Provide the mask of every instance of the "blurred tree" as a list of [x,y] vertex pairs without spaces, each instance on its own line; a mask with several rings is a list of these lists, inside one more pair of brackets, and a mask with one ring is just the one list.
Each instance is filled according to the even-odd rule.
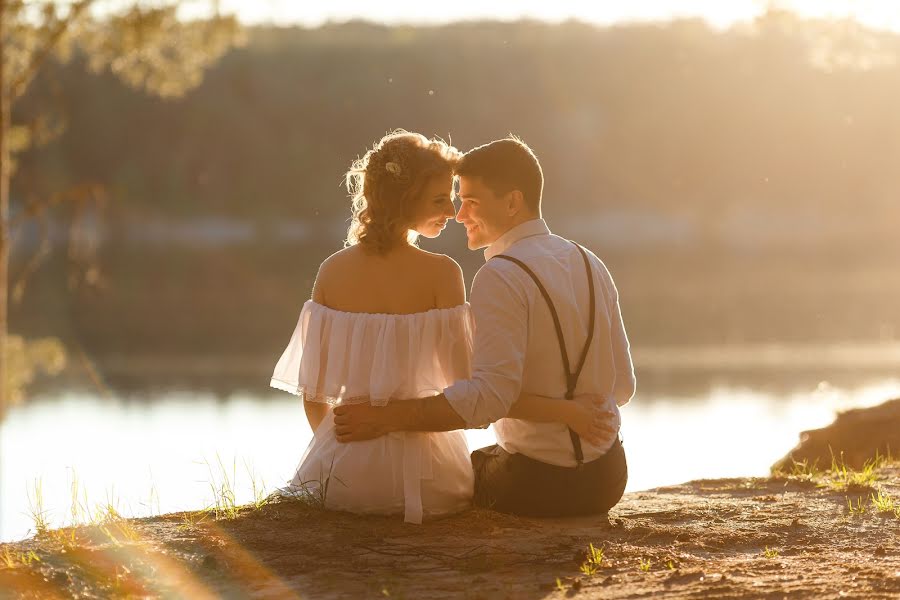
[[62,343],[54,338],[45,338],[34,340],[26,340],[20,336],[14,335],[9,335],[6,340],[7,348],[7,373],[4,394],[10,404],[15,404],[22,401],[25,389],[33,380],[39,371],[52,375],[59,373],[65,367],[67,359],[65,350]]
[[[15,229],[24,219],[45,214],[47,207],[81,194],[58,194],[47,200],[31,198],[27,206],[17,211],[10,211],[10,178],[15,174],[15,154],[46,142],[59,134],[61,127],[51,119],[35,119],[28,126],[11,124],[12,109],[23,96],[36,76],[53,60],[66,63],[76,54],[82,56],[88,69],[95,73],[109,71],[127,85],[166,98],[182,96],[201,82],[204,71],[234,45],[243,41],[242,32],[234,16],[220,16],[217,2],[212,2],[210,18],[202,20],[182,20],[178,18],[179,2],[156,4],[152,7],[94,0],[47,1],[0,0],[0,170],[0,419],[8,402],[19,395],[18,388],[28,382],[38,364],[51,371],[61,364],[60,347],[47,339],[29,344],[22,339],[8,337],[8,306],[10,287],[9,257]],[[34,259],[26,262],[25,273],[31,272],[47,246],[41,243]]]

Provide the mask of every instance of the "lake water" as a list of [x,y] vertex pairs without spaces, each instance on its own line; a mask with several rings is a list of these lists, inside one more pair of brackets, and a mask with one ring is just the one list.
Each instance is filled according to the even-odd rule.
[[[142,516],[210,506],[213,496],[211,485],[221,485],[225,473],[233,485],[239,503],[252,499],[252,481],[270,491],[290,478],[311,436],[302,408],[294,397],[276,393],[264,396],[237,394],[224,399],[211,395],[168,391],[138,400],[126,398],[102,399],[88,393],[56,393],[12,409],[0,429],[0,541],[19,539],[34,533],[30,512],[39,486],[47,517],[53,526],[69,523],[73,481],[77,481],[80,502],[90,508],[110,503],[126,516]],[[874,375],[848,385],[809,381],[798,385],[770,387],[729,382],[715,383],[688,394],[667,394],[653,388],[642,388],[623,412],[623,434],[630,470],[628,492],[700,478],[765,475],[770,465],[796,444],[800,431],[829,424],[837,410],[873,405],[900,395],[900,378]],[[471,448],[494,443],[492,430],[467,432]]]

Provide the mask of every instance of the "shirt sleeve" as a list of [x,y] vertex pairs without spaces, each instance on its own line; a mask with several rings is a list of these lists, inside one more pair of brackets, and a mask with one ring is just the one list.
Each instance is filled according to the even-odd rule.
[[528,304],[524,291],[507,269],[488,263],[478,271],[472,285],[470,304],[475,324],[474,348],[471,379],[457,381],[443,391],[451,406],[470,427],[482,427],[505,417],[520,394],[528,333]]
[[610,293],[609,298],[610,332],[614,363],[615,381],[613,389],[613,395],[617,406],[622,406],[628,403],[634,395],[636,387],[636,379],[634,374],[632,358],[630,352],[630,345],[625,330],[619,303],[618,292],[610,274],[604,265]]

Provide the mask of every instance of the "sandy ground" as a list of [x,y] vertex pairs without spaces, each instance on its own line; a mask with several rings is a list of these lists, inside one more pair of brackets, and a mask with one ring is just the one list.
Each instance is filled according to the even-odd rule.
[[[900,503],[900,465],[881,466],[866,484],[848,486],[825,474],[755,479],[704,480],[627,495],[607,518],[544,520],[517,518],[479,509],[417,527],[389,517],[367,517],[331,512],[294,500],[246,510],[229,519],[185,513],[45,533],[33,539],[0,546],[0,598],[14,597],[319,598],[635,598],[663,596],[670,598],[899,598],[900,586],[900,504],[881,513],[871,499],[878,491]],[[603,552],[590,561],[590,544]],[[865,511],[851,511],[848,502]]]

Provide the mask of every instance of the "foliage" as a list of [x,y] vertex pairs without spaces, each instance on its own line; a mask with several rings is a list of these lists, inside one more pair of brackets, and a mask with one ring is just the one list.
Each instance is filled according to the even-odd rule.
[[[32,372],[28,358],[21,358],[24,342],[7,339],[8,322],[7,301],[10,285],[8,265],[11,240],[28,219],[42,219],[59,198],[66,198],[65,187],[84,183],[73,182],[42,196],[40,191],[26,188],[28,195],[27,204],[10,202],[9,190],[10,178],[15,175],[17,155],[56,139],[64,129],[67,114],[57,111],[48,115],[45,107],[37,106],[26,95],[35,78],[52,62],[65,63],[76,57],[93,73],[109,72],[129,86],[166,98],[180,96],[201,83],[203,72],[240,39],[241,31],[235,18],[216,14],[210,19],[189,21],[178,19],[178,3],[148,5],[80,0],[70,3],[14,0],[0,2],[0,111],[0,302],[0,396],[0,414],[8,401],[19,397]],[[47,253],[49,235],[45,233],[36,253],[26,264],[15,289],[17,299],[21,297],[21,287]],[[27,107],[23,125],[15,125],[17,103]],[[50,85],[58,95],[59,82],[51,79]],[[16,353],[13,343],[23,347]]]
[[59,340],[54,338],[44,338],[33,340],[26,340],[19,336],[14,335],[8,337],[6,341],[6,359],[7,369],[5,381],[6,395],[14,405],[23,399],[24,391],[27,387],[39,374],[52,375],[58,374],[65,368],[67,361],[67,356],[65,348]]

